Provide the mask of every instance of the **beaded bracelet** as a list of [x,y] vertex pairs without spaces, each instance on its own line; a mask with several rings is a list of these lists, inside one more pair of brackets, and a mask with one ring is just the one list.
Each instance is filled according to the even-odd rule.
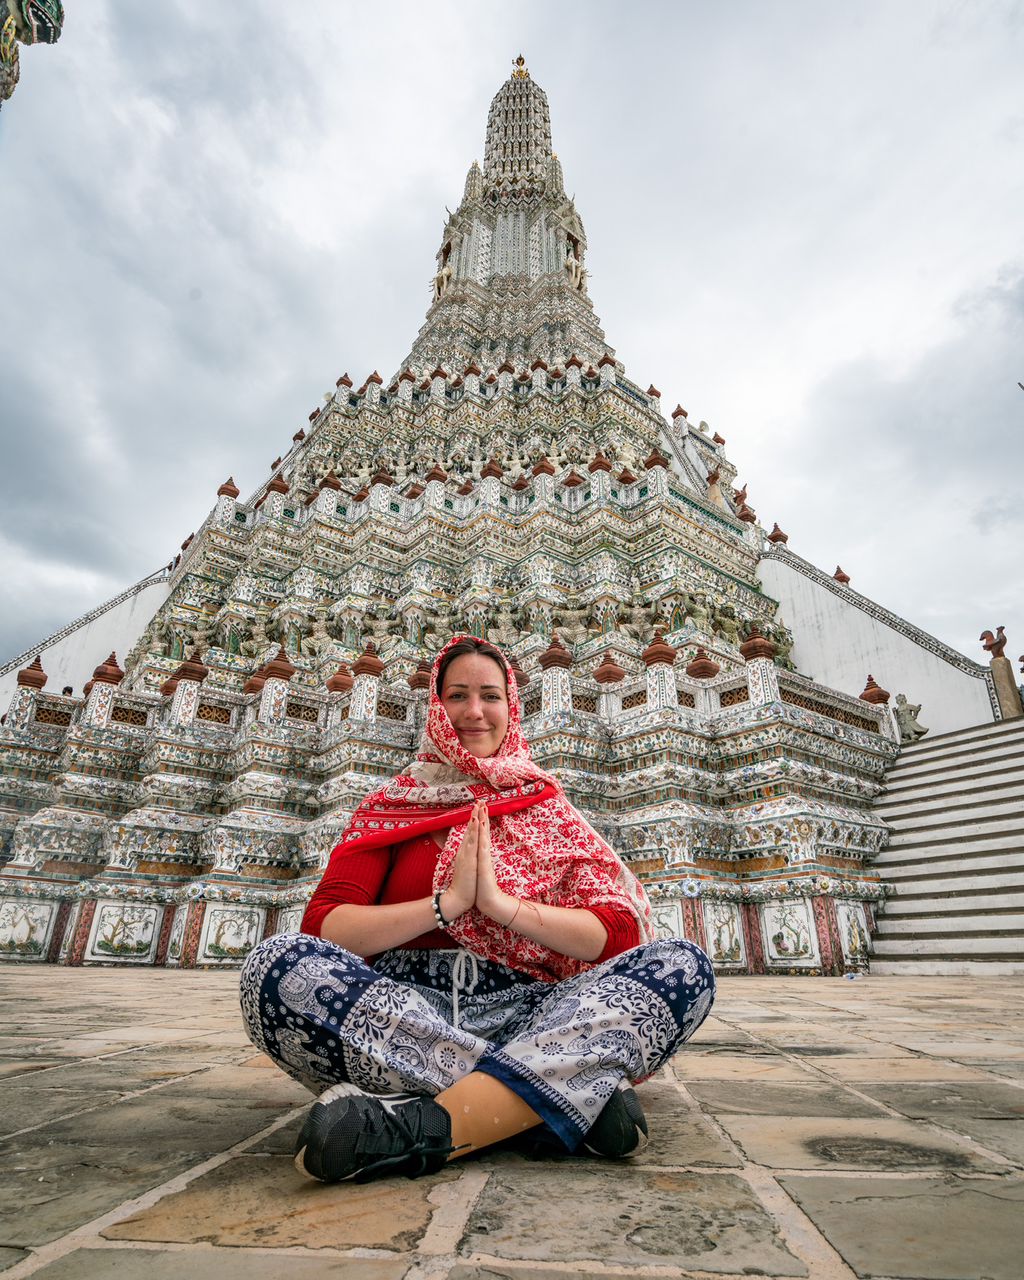
[[441,892],[438,892],[433,895],[432,904],[434,916],[439,929],[444,930],[448,928],[450,922],[445,920],[441,910],[440,899],[441,901]]

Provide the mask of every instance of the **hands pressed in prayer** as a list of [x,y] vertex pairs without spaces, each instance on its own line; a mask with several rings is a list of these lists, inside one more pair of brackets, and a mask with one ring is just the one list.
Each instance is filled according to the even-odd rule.
[[475,804],[472,813],[453,863],[451,883],[442,896],[442,908],[447,918],[454,918],[474,906],[483,914],[500,923],[509,924],[520,904],[520,900],[504,892],[498,884],[494,870],[489,815],[486,802],[481,800]]
[[441,906],[446,920],[453,920],[473,906],[490,919],[544,945],[555,947],[564,954],[592,961],[600,954],[607,938],[607,931],[597,918],[587,909],[557,907],[544,904],[542,913],[539,904],[505,893],[498,884],[493,863],[489,816],[486,801],[476,802],[453,863],[451,883],[441,896]]

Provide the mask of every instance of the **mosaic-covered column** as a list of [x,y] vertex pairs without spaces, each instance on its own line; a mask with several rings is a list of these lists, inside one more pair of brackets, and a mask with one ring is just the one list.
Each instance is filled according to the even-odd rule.
[[534,492],[537,500],[541,502],[551,502],[554,492],[554,480],[555,468],[546,456],[538,460],[532,469],[532,474],[534,478]]
[[589,465],[588,469],[593,497],[599,500],[608,500],[611,495],[611,481],[612,463],[600,449]]
[[342,662],[335,673],[325,682],[329,695],[327,718],[327,725],[329,729],[340,723],[348,716],[350,703],[343,695],[351,693],[354,681],[352,673],[346,664]]
[[750,707],[764,706],[779,700],[780,696],[777,672],[774,661],[778,646],[762,634],[756,625],[751,627],[748,638],[740,647],[740,653],[746,663],[746,672]]
[[114,691],[123,679],[125,673],[118,665],[115,652],[111,652],[107,660],[96,668],[91,681],[85,686],[86,702],[81,721],[82,725],[97,728],[104,728],[109,725],[114,699]]
[[33,710],[37,694],[47,683],[48,678],[42,666],[38,655],[29,666],[19,671],[16,678],[16,689],[4,719],[5,727],[11,729],[25,729],[33,718]]
[[285,497],[289,491],[289,485],[280,475],[276,475],[268,484],[263,509],[268,519],[280,518],[283,512]]
[[717,710],[717,701],[705,683],[717,676],[721,669],[719,664],[711,659],[703,647],[698,646],[694,657],[685,668],[686,675],[699,683],[695,693],[695,710],[702,719],[710,719]]
[[380,678],[384,668],[384,664],[377,654],[374,643],[368,640],[364,651],[352,667],[353,683],[349,713],[350,719],[371,720],[376,719],[377,706]]
[[678,708],[678,695],[672,666],[678,651],[665,641],[662,632],[658,629],[652,642],[643,652],[642,659],[646,667],[647,693],[647,711]]
[[297,670],[288,658],[282,646],[277,655],[266,664],[261,673],[264,681],[261,693],[259,719],[264,722],[281,721],[286,717],[289,682]]
[[620,714],[622,701],[621,684],[625,676],[625,670],[616,663],[610,651],[606,651],[598,667],[593,671],[593,678],[601,687],[598,699],[597,712],[602,719],[610,721]]
[[236,504],[240,491],[233,481],[233,477],[229,477],[217,490],[217,502],[213,515],[214,522],[221,526],[231,526],[234,522]]
[[342,487],[332,468],[319,482],[319,490],[314,505],[314,514],[325,519],[334,518],[337,514],[339,495]]
[[669,461],[656,446],[645,462],[646,479],[649,495],[664,497],[668,495]]
[[162,695],[172,697],[168,717],[171,725],[190,726],[195,720],[201,684],[208,677],[209,669],[200,660],[198,646],[161,687],[160,691]]
[[426,659],[421,659],[418,664],[416,671],[409,676],[407,681],[414,695],[414,724],[417,733],[421,730],[425,722],[427,714],[432,663]]
[[517,694],[519,702],[520,713],[522,713],[525,694],[527,688],[531,682],[531,678],[524,670],[515,656],[510,656],[509,662],[517,687]]
[[540,655],[539,662],[542,668],[542,699],[541,708],[542,714],[553,714],[572,710],[570,671],[572,664],[572,656],[559,640],[557,634],[553,634],[548,649]]
[[481,471],[481,480],[479,494],[481,503],[489,506],[496,507],[500,504],[500,484],[503,474],[503,469],[493,456],[484,466]]

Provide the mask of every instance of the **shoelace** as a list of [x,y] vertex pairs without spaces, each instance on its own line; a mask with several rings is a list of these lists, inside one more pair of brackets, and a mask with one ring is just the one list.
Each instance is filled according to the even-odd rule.
[[402,1114],[405,1108],[394,1111],[384,1110],[384,1114],[408,1144],[406,1149],[394,1155],[382,1157],[362,1168],[352,1180],[356,1182],[368,1181],[378,1171],[406,1164],[412,1158],[418,1158],[415,1168],[402,1170],[411,1178],[418,1177],[428,1170],[428,1155],[448,1157],[456,1148],[450,1146],[431,1146],[428,1139],[416,1133],[415,1129]]

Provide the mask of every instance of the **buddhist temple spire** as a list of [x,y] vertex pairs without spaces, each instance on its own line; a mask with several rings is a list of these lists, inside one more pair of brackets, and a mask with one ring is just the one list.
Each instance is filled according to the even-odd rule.
[[487,191],[500,194],[543,185],[548,178],[552,153],[550,113],[546,94],[532,79],[521,54],[515,61],[513,72],[492,101],[488,115],[483,170]]
[[514,62],[512,74],[498,90],[488,111],[482,167],[474,160],[469,169],[461,203],[445,224],[431,284],[433,296],[424,326],[402,368],[416,369],[421,377],[436,366],[459,369],[477,360],[493,368],[510,359],[517,370],[539,359],[553,368],[564,365],[574,354],[593,366],[608,353],[608,345],[589,297],[585,261],[587,242],[582,222],[564,188],[561,165],[553,152],[550,113],[546,93],[533,79],[521,54]]

